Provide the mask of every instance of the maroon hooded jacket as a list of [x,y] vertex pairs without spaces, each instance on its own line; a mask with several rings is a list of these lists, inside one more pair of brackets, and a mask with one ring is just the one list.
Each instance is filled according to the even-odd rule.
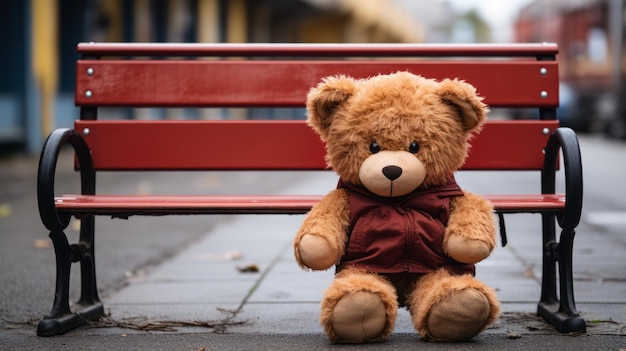
[[446,185],[424,189],[420,187],[407,195],[399,197],[384,197],[376,195],[363,187],[346,184],[340,180],[338,187],[349,190],[350,212],[349,238],[346,251],[337,267],[337,272],[350,266],[382,274],[407,273],[426,274],[442,267],[456,274],[475,273],[475,265],[460,263],[443,253],[443,237],[450,213],[450,202],[452,197],[464,195],[452,176]]

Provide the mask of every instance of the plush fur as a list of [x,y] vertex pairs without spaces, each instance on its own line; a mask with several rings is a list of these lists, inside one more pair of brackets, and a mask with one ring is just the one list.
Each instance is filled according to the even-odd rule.
[[[307,100],[308,122],[326,144],[328,165],[341,177],[340,186],[326,195],[308,214],[294,240],[294,251],[297,262],[303,269],[326,270],[337,264],[338,272],[335,279],[324,295],[320,321],[330,341],[345,343],[379,342],[385,340],[393,330],[399,305],[409,308],[415,328],[423,338],[430,340],[455,341],[468,340],[483,330],[496,319],[499,312],[499,303],[493,290],[470,274],[460,273],[458,267],[467,267],[488,257],[495,245],[495,228],[491,205],[480,196],[461,190],[450,195],[449,208],[443,206],[444,215],[434,214],[438,222],[432,228],[442,227],[441,234],[433,234],[441,244],[435,249],[446,263],[423,270],[420,251],[399,259],[409,259],[419,267],[396,272],[386,268],[372,269],[378,262],[350,263],[351,250],[365,248],[350,231],[364,231],[361,218],[350,214],[356,203],[351,203],[352,190],[363,194],[367,197],[402,209],[403,199],[444,188],[449,189],[454,172],[462,166],[468,154],[468,140],[483,126],[488,110],[472,86],[462,81],[446,79],[440,82],[404,72],[358,80],[344,76],[328,77],[309,92]],[[386,229],[372,222],[372,235],[386,236]],[[383,210],[375,209],[364,215],[374,218],[382,216],[381,223],[386,221]],[[364,240],[376,244],[378,236]]]

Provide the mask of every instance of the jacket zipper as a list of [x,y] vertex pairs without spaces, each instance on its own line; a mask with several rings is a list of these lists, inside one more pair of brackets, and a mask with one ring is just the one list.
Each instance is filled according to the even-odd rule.
[[413,243],[415,239],[415,230],[412,218],[413,217],[411,211],[406,211],[402,208],[398,208],[398,212],[400,212],[404,221],[407,235],[404,244],[404,255],[403,259],[404,265],[404,272],[408,272],[410,268],[410,260],[412,256],[413,252]]

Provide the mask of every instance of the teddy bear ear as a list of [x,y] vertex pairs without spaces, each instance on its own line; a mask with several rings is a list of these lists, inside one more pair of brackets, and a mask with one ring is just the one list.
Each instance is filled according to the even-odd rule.
[[483,98],[478,96],[474,87],[466,82],[456,79],[444,79],[440,84],[438,93],[442,101],[456,109],[466,132],[479,128],[486,119],[487,112],[489,111],[487,106],[482,102]]
[[350,97],[356,91],[356,81],[352,78],[344,76],[333,76],[325,78],[315,87],[310,90],[307,96],[307,110],[309,123],[323,138],[331,123],[334,111]]

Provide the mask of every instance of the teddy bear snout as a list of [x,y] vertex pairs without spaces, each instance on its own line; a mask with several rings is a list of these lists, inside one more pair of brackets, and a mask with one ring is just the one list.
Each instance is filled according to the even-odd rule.
[[363,185],[370,191],[380,196],[391,197],[402,196],[407,194],[418,188],[423,181],[426,175],[426,171],[423,163],[412,153],[405,151],[398,151],[384,150],[371,155],[363,161],[359,170],[359,179]]
[[383,174],[391,181],[395,180],[400,177],[403,171],[402,168],[394,165],[389,165],[391,166],[387,166],[382,169]]

